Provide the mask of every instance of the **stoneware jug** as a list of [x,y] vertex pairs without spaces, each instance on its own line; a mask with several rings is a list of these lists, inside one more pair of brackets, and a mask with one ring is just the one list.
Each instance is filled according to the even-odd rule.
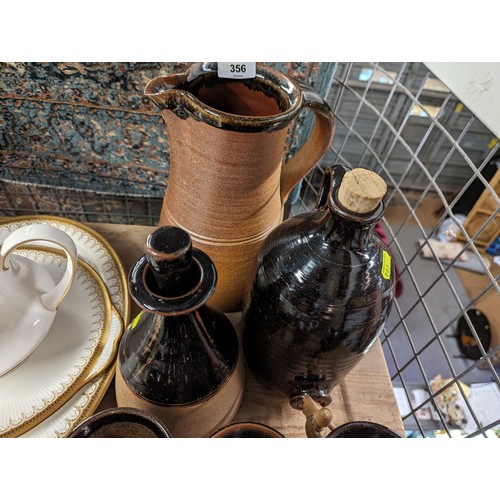
[[[291,190],[317,163],[328,149],[334,135],[334,118],[329,106],[312,88],[262,64],[257,64],[256,78],[238,80],[218,78],[216,63],[198,63],[191,66],[183,73],[157,77],[147,85],[145,92],[161,110],[167,129],[170,151],[170,173],[160,218],[160,225],[172,225],[183,228],[190,233],[195,247],[201,249],[211,257],[218,271],[218,287],[209,304],[225,312],[241,310],[244,284],[248,280],[257,252],[265,238],[282,220],[284,204]],[[307,108],[315,113],[315,124],[310,136],[300,150],[283,166],[283,160],[288,127],[301,111]]]
[[237,335],[232,324],[226,316],[205,304],[214,291],[217,278],[216,270],[210,258],[200,250],[193,248],[189,234],[180,228],[164,226],[149,234],[145,244],[146,254],[139,259],[131,269],[129,277],[129,291],[134,300],[143,310],[129,326],[120,342],[116,375],[116,396],[119,407],[135,407],[155,415],[167,426],[173,437],[207,437],[233,418],[242,401],[244,386],[244,362]]
[[287,219],[269,235],[259,252],[258,265],[243,314],[243,344],[246,361],[255,375],[273,388],[289,397],[291,406],[302,410],[304,397],[308,395],[316,402],[326,407],[331,401],[331,391],[362,358],[381,333],[392,305],[394,294],[394,268],[389,251],[373,228],[385,210],[382,199],[386,191],[385,183],[376,173],[363,169],[349,169],[340,165],[326,170],[320,190],[316,210]]
[[[0,376],[5,374],[17,366],[31,354],[46,336],[54,320],[57,310],[71,287],[77,267],[77,251],[75,243],[70,236],[58,228],[44,224],[21,226],[7,236],[3,242],[0,249]],[[12,254],[16,249],[23,245],[36,243],[42,245],[45,241],[63,248],[67,258],[67,264],[63,275],[57,285],[43,265],[23,256]]]

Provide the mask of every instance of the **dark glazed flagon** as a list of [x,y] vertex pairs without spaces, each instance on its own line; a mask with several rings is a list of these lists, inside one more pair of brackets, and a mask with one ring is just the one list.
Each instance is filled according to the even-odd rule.
[[[384,209],[381,199],[385,192],[385,184],[375,173],[360,169],[350,170],[342,166],[337,166],[325,172],[316,209],[311,212],[293,217],[280,224],[267,238],[258,256],[258,266],[243,315],[244,327],[244,353],[249,366],[256,375],[270,386],[289,397],[293,407],[300,408],[306,393],[323,406],[331,402],[330,392],[361,359],[373,344],[381,332],[393,301],[394,268],[389,251],[372,227],[382,216]],[[349,209],[339,203],[339,191],[343,200]],[[355,213],[359,209],[366,213]]]

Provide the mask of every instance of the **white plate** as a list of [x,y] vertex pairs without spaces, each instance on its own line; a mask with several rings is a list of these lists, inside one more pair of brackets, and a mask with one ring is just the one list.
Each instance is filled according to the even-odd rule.
[[[111,302],[105,285],[92,268],[80,260],[71,288],[60,306],[49,332],[29,357],[15,368],[0,378],[0,436],[9,437],[21,434],[32,428],[42,421],[46,415],[63,405],[80,385],[91,373],[104,348],[110,330],[111,318]],[[55,282],[59,281],[66,268],[66,258],[60,253],[35,249],[20,249],[14,253],[29,259],[45,267]]]
[[101,277],[109,292],[112,304],[112,314],[109,335],[103,350],[90,375],[94,378],[83,387],[61,408],[53,413],[31,430],[25,433],[20,437],[62,437],[68,434],[72,429],[95,411],[110,384],[114,374],[117,348],[124,326],[128,324],[130,317],[130,304],[127,285],[127,276],[118,256],[109,243],[100,235],[92,229],[81,223],[60,217],[44,216],[29,216],[0,219],[0,244],[8,234],[23,225],[45,223],[55,226],[67,232],[73,239],[77,246],[79,257],[93,267]]

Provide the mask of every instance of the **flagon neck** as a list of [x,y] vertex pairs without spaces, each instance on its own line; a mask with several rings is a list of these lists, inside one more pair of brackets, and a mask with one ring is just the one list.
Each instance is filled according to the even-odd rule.
[[129,276],[129,291],[132,298],[141,308],[151,313],[166,316],[174,316],[191,313],[207,302],[214,292],[217,279],[217,273],[213,262],[204,252],[192,247],[192,240],[187,232],[175,226],[162,226],[154,231],[147,237],[145,245],[146,253],[132,266]]
[[354,171],[342,165],[336,165],[326,169],[323,178],[319,191],[318,201],[316,206],[316,210],[324,211],[324,214],[320,221],[320,226],[325,237],[332,242],[336,241],[355,249],[363,249],[367,243],[370,233],[370,229],[380,220],[384,213],[385,207],[381,197],[378,201],[374,209],[366,213],[356,213],[346,208],[339,200],[339,193],[343,181],[345,189],[345,175]]

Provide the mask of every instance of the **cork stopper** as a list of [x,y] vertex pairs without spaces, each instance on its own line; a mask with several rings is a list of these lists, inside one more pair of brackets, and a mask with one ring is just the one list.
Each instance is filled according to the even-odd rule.
[[338,201],[344,208],[354,213],[361,214],[372,212],[376,208],[387,192],[387,186],[385,182],[379,175],[372,171],[361,168],[356,168],[345,173],[338,191]]

